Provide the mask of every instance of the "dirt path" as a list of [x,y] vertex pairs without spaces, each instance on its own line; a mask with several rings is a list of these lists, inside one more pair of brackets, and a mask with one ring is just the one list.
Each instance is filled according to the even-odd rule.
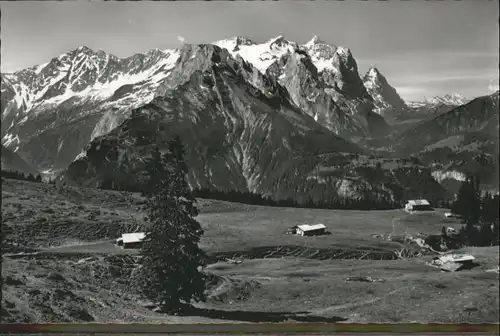
[[67,253],[95,253],[118,254],[133,254],[138,252],[131,249],[123,249],[113,244],[113,240],[108,240],[104,241],[102,240],[100,241],[84,243],[68,244],[61,246],[46,248],[40,250],[44,252]]

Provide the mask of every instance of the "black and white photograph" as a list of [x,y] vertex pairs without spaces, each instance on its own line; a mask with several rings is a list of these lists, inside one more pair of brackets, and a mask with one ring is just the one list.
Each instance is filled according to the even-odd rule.
[[386,323],[499,324],[499,1],[488,0],[400,1],[281,1],[1,1],[1,155],[2,323],[169,323],[173,324],[306,323],[363,324]]

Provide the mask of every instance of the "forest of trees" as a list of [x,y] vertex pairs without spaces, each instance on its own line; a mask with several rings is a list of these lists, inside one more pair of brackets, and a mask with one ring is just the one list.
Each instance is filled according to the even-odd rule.
[[6,178],[20,180],[35,182],[42,182],[42,178],[41,175],[25,174],[21,172],[4,170],[2,168],[1,173],[3,178]]
[[[461,216],[464,224],[457,235],[457,239],[464,245],[471,246],[488,246],[499,245],[499,195],[486,192],[482,194],[479,185],[479,178],[469,177],[462,184],[460,188],[455,201],[451,207],[452,212]],[[443,235],[447,234],[443,231]]]

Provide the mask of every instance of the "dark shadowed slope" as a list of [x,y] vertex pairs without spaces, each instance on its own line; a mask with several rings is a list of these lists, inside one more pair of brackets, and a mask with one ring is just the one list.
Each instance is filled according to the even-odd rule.
[[21,156],[2,145],[1,152],[1,166],[2,170],[9,171],[14,171],[21,172],[25,174],[31,174],[35,175],[39,174],[35,169],[26,162]]

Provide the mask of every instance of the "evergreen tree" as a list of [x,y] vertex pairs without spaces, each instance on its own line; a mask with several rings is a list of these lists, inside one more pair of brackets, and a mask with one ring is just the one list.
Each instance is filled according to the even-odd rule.
[[147,160],[146,167],[148,177],[147,186],[143,193],[148,199],[147,206],[150,225],[149,231],[146,235],[141,250],[141,263],[140,276],[142,292],[165,311],[173,313],[178,312],[184,303],[189,303],[192,299],[204,301],[205,277],[199,268],[205,265],[206,256],[198,246],[203,231],[200,225],[195,219],[198,213],[194,204],[195,200],[191,193],[186,180],[187,167],[183,160],[184,150],[179,138],[175,137],[169,144],[169,152],[162,155],[157,147],[153,152],[151,159]]
[[489,193],[484,193],[486,194],[482,197],[481,206],[481,218],[483,222],[491,224],[498,220],[499,216],[499,208],[498,195],[493,196]]
[[452,212],[461,215],[466,223],[470,225],[474,225],[477,224],[480,217],[481,209],[481,205],[479,193],[478,189],[476,188],[477,184],[475,184],[473,178],[469,178],[462,183],[458,193],[456,201],[453,203],[451,208]]
[[498,220],[493,224],[492,235],[492,244],[496,246],[500,245],[500,226]]
[[479,232],[477,228],[472,224],[468,222],[465,226],[463,233],[464,237],[464,240],[468,246],[477,246],[479,242]]
[[478,234],[478,240],[477,245],[482,246],[491,246],[493,242],[493,233],[491,228],[491,224],[487,223],[483,223]]

